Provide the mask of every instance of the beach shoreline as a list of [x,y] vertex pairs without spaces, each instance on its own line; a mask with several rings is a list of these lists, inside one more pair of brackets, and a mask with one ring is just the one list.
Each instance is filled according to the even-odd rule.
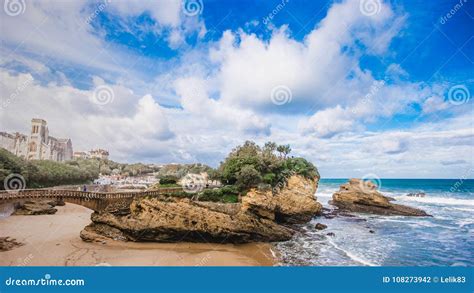
[[5,266],[272,266],[277,263],[270,243],[231,244],[201,243],[143,243],[108,240],[104,243],[90,243],[82,241],[79,235],[80,231],[91,222],[90,217],[92,211],[84,207],[68,203],[62,207],[58,207],[58,211],[55,215],[11,216],[0,221],[0,228],[2,234],[24,244],[9,251],[0,252],[0,265]]

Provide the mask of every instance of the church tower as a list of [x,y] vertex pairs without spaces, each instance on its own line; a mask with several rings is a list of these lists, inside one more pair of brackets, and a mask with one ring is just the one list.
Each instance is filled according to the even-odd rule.
[[33,118],[31,122],[31,131],[28,148],[28,159],[33,160],[38,160],[42,159],[43,149],[44,146],[47,145],[48,136],[48,132],[47,125],[46,121],[42,119]]

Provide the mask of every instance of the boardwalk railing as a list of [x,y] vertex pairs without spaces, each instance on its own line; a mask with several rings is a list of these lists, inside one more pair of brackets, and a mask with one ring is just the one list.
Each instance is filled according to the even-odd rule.
[[27,189],[12,191],[0,191],[0,201],[2,200],[23,199],[60,198],[64,199],[69,198],[83,199],[88,200],[95,199],[99,200],[104,199],[119,199],[132,198],[138,196],[156,196],[166,194],[181,192],[184,190],[180,187],[175,187],[173,188],[164,188],[146,191],[128,192],[89,192],[74,190],[48,189]]

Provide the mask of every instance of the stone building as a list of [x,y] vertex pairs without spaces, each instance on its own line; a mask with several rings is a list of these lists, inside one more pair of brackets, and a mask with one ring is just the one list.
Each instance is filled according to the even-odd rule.
[[108,160],[109,154],[110,153],[106,150],[102,149],[94,149],[96,150],[91,150],[87,152],[81,151],[74,152],[73,156],[75,160],[76,159],[90,159],[92,158],[104,160]]
[[61,161],[71,160],[73,156],[73,151],[71,139],[60,139],[50,136],[46,120],[34,118],[31,122],[31,131],[29,136],[24,134],[16,133],[13,134],[4,132],[0,132],[0,147],[4,148],[18,156],[28,160],[46,160]]
[[88,152],[80,151],[76,152],[74,152],[73,157],[75,159],[86,159],[90,158],[90,156]]
[[100,159],[107,160],[109,156],[109,152],[107,150],[101,149],[97,149],[95,150],[91,150],[89,153],[90,158],[96,158]]

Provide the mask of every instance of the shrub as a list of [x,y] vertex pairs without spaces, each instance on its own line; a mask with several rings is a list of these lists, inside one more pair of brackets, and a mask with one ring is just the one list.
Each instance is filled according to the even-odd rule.
[[244,165],[237,174],[236,176],[237,182],[236,180],[236,185],[242,190],[250,188],[250,187],[258,185],[262,180],[260,173],[256,170],[254,166],[250,165]]
[[263,182],[267,184],[271,184],[270,185],[275,181],[276,177],[277,176],[273,173],[268,173],[263,176]]
[[238,201],[239,191],[236,187],[236,186],[231,185],[229,186],[225,186],[220,188],[210,189],[206,189],[201,192],[198,197],[200,201],[210,201],[217,202],[234,203]]
[[177,184],[178,178],[174,177],[176,176],[167,175],[166,176],[162,176],[159,180],[160,185],[172,185]]

